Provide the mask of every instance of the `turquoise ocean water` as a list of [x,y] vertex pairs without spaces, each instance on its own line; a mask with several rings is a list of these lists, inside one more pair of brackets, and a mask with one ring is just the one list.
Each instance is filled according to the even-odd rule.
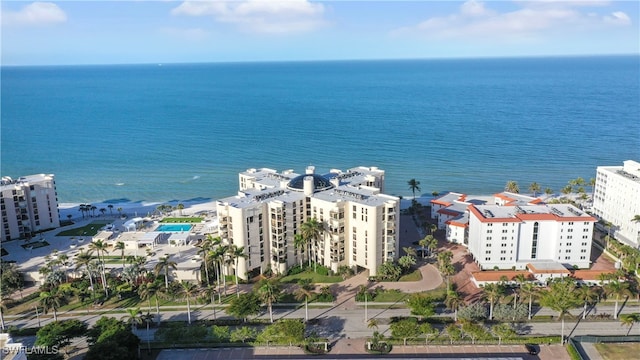
[[13,177],[35,173],[55,173],[60,202],[153,201],[218,199],[237,193],[237,173],[251,167],[303,170],[310,163],[322,172],[362,165],[379,167],[387,171],[387,193],[410,196],[407,181],[413,177],[420,181],[423,193],[450,190],[484,195],[502,190],[507,180],[517,180],[523,190],[533,181],[557,191],[572,177],[594,178],[597,165],[620,165],[624,159],[640,159],[640,58],[634,56],[437,60],[131,65],[42,67],[1,67],[1,173]]

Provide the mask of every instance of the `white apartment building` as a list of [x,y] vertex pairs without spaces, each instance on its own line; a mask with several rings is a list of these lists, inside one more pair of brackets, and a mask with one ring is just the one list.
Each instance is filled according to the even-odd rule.
[[632,160],[623,161],[623,166],[597,166],[596,180],[593,199],[593,211],[596,216],[613,224],[611,231],[613,237],[635,248],[640,247],[640,222],[633,222],[634,215],[640,215],[640,163]]
[[468,239],[469,215],[468,207],[473,204],[478,205],[484,205],[490,203],[502,206],[531,205],[542,202],[539,198],[532,197],[525,195],[507,192],[496,193],[492,197],[488,196],[468,195],[454,192],[450,192],[430,201],[431,205],[431,217],[437,220],[439,229],[446,229],[446,240],[453,243],[468,245]]
[[38,174],[21,177],[15,180],[8,177],[2,177],[0,184],[0,205],[2,220],[1,240],[4,241],[29,237],[35,232],[60,227],[57,195],[54,177],[52,174]]
[[468,207],[469,211],[468,248],[481,269],[506,268],[524,269],[530,264],[554,262],[569,268],[573,267],[586,268],[590,267],[590,256],[594,223],[596,219],[575,207],[567,204],[517,205],[472,205]]
[[[262,273],[268,268],[277,273],[285,273],[288,268],[303,261],[317,258],[319,263],[336,272],[341,265],[370,269],[370,275],[376,275],[377,268],[383,263],[397,258],[399,246],[398,234],[399,224],[399,198],[383,194],[385,172],[375,167],[356,167],[343,172],[334,168],[326,175],[315,174],[315,167],[310,166],[302,176],[289,169],[279,173],[272,169],[250,169],[239,174],[239,191],[237,195],[216,201],[219,224],[219,234],[224,243],[245,247],[246,259],[239,259],[236,274],[243,279]],[[308,250],[295,248],[294,239],[303,223],[314,218],[325,226],[319,242],[313,244],[311,255]]]

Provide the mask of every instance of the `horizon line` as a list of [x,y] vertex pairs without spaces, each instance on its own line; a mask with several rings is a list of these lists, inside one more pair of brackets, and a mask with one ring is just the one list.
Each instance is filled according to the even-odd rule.
[[0,68],[9,67],[60,67],[91,66],[117,66],[140,65],[153,65],[157,66],[172,65],[220,64],[246,64],[269,63],[301,63],[324,62],[360,62],[393,61],[422,61],[445,60],[475,60],[508,59],[543,58],[575,58],[598,57],[612,57],[635,56],[640,57],[640,52],[638,53],[620,53],[598,54],[550,54],[528,55],[497,55],[475,56],[456,56],[412,57],[368,58],[347,58],[325,59],[301,59],[287,60],[283,59],[261,60],[237,60],[203,61],[147,62],[125,62],[103,63],[69,63],[35,64],[0,64]]

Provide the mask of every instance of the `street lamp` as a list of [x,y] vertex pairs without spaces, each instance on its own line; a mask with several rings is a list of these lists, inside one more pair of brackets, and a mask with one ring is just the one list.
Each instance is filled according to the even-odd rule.
[[38,323],[38,327],[42,327],[41,326],[39,315],[38,308],[39,307],[35,306],[36,315]]

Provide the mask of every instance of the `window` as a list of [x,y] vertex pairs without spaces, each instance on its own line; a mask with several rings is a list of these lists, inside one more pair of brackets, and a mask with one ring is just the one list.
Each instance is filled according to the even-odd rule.
[[491,247],[491,243],[487,243],[486,246],[487,247]]
[[485,260],[486,261],[491,261],[491,258],[490,257],[486,257]]
[[581,260],[585,260],[587,258],[585,256],[581,256],[580,258]]
[[500,259],[501,261],[505,261],[506,259],[506,257],[501,257]]
[[506,243],[502,243],[501,246],[502,247],[507,247],[507,244]]
[[570,260],[570,256],[565,256],[565,260]]
[[506,254],[506,250],[501,250],[501,254]]
[[493,230],[489,229],[487,230],[487,234],[489,234],[493,232],[491,231]]
[[539,226],[538,222],[535,222],[533,228],[532,244],[531,251],[531,257],[532,259],[536,259],[537,255],[537,244],[538,236]]
[[491,250],[486,250],[485,253],[486,255],[490,255],[491,254]]
[[581,246],[582,245],[583,246],[587,246],[587,242],[582,242]]

